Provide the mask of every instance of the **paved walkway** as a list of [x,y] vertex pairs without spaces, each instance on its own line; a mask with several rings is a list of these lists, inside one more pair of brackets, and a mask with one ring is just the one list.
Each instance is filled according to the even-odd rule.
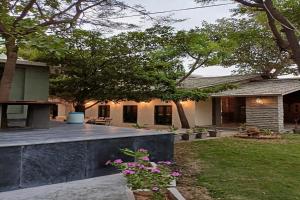
[[37,187],[5,192],[0,193],[0,199],[3,200],[129,200],[129,197],[127,195],[127,189],[124,179],[121,174],[112,175],[106,176],[83,180],[70,182]]

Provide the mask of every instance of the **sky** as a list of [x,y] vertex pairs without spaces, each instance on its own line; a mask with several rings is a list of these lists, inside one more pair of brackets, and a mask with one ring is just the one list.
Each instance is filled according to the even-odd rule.
[[[156,15],[153,16],[166,16],[170,14],[177,19],[186,19],[185,21],[173,24],[172,26],[179,30],[188,30],[197,27],[200,27],[204,20],[210,23],[214,23],[218,19],[231,16],[230,10],[236,7],[236,4],[232,4],[218,7],[205,8],[171,13]],[[134,5],[138,4],[143,6],[148,12],[154,12],[161,11],[178,9],[195,7],[202,5],[196,3],[192,0],[125,0],[130,5]],[[196,71],[195,74],[205,76],[217,76],[230,75],[233,68],[223,68],[219,66],[211,66],[213,67],[202,68]],[[151,26],[150,19],[142,20],[138,17],[129,17],[131,18],[117,19],[124,22],[133,23],[140,25],[140,30]],[[227,0],[217,2],[218,4],[223,3],[233,3],[229,0]]]

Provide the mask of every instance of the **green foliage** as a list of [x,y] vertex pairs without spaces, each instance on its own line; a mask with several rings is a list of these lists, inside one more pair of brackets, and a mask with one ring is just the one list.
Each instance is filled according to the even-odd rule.
[[261,129],[260,132],[262,135],[271,135],[275,133],[270,129]]
[[201,127],[197,127],[193,128],[194,133],[208,133],[208,129]]
[[223,40],[227,42],[228,51],[230,54],[222,59],[221,64],[226,67],[236,66],[236,73],[241,74],[261,74],[267,78],[275,78],[279,75],[293,74],[297,74],[297,69],[292,67],[293,63],[289,56],[286,52],[281,52],[277,46],[276,42],[275,42],[271,32],[267,29],[265,25],[260,24],[253,19],[235,18],[226,18],[218,20],[218,24],[206,24],[205,28],[211,31],[216,38],[223,38]]
[[112,100],[116,101],[125,100],[146,101],[153,98],[161,98],[167,100],[205,100],[210,93],[226,89],[229,86],[222,86],[215,88],[210,88],[202,90],[198,89],[187,89],[177,88],[178,80],[186,74],[184,64],[186,58],[191,58],[195,60],[193,64],[187,68],[188,72],[192,72],[197,68],[217,64],[224,55],[222,45],[222,40],[213,40],[207,31],[198,29],[187,32],[181,31],[176,33],[171,27],[165,27],[157,26],[141,32],[132,32],[124,33],[108,38],[104,38],[100,33],[80,30],[75,30],[66,38],[56,38],[57,42],[53,44],[54,48],[64,44],[62,54],[47,50],[47,51],[32,45],[30,47],[29,56],[34,57],[37,55],[37,60],[41,61],[45,61],[54,65],[59,65],[59,69],[60,73],[51,77],[51,94],[76,103],[74,104],[83,104],[87,100]]
[[238,85],[234,84],[223,84],[221,85],[215,86],[202,89],[194,88],[190,89],[186,88],[178,88],[174,93],[166,94],[162,94],[162,97],[160,97],[164,100],[171,100],[178,101],[183,100],[181,101],[186,101],[190,100],[195,101],[207,100],[210,94],[216,93],[219,92],[230,89],[234,89],[238,87]]

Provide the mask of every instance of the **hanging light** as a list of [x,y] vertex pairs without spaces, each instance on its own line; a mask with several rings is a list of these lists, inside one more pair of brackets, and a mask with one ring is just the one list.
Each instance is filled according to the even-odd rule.
[[260,98],[256,98],[256,103],[261,105],[264,104],[263,100]]

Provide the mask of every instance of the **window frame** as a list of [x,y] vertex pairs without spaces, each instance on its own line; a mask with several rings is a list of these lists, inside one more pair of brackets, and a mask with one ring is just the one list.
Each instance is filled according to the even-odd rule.
[[[102,117],[105,118],[110,118],[110,105],[99,105],[98,108],[98,118]],[[100,116],[101,112],[100,111],[101,106],[102,107],[104,108],[104,115],[106,116]]]
[[[173,122],[173,106],[171,105],[155,105],[154,108],[154,124],[157,125],[164,125],[171,126]],[[159,107],[163,107],[163,112],[161,117],[162,119],[166,117],[169,117],[169,119],[164,121],[163,120],[159,120],[158,117]],[[169,108],[170,112],[169,114],[168,112],[168,106],[170,109]]]
[[[138,105],[123,105],[123,123],[129,123],[136,124],[138,120]],[[125,114],[129,114],[128,113],[135,113],[136,116],[128,117],[126,119]],[[130,110],[130,112],[125,112],[125,108],[127,107],[132,107]],[[136,108],[135,110],[137,111],[134,112],[134,109],[132,109],[133,107]],[[131,120],[132,118],[134,120]],[[130,117],[131,119],[129,119]]]

